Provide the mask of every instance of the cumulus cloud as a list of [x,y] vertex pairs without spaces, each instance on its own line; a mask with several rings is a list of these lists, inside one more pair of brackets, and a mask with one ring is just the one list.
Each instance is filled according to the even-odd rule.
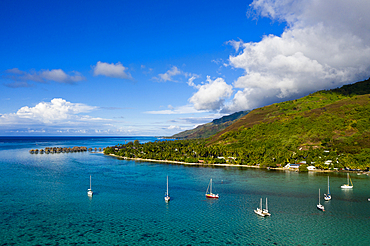
[[131,80],[132,78],[130,74],[126,72],[127,68],[123,66],[120,62],[115,63],[117,64],[111,63],[111,64],[99,61],[98,61],[96,65],[94,66],[92,66],[93,71],[93,75],[96,76],[101,75],[114,78],[129,79]]
[[229,62],[232,67],[244,69],[244,75],[238,78],[234,83],[234,87],[239,89],[232,101],[223,111],[234,111],[254,108],[278,101],[289,99],[307,94],[320,89],[330,89],[370,77],[370,16],[367,12],[370,7],[370,2],[357,0],[353,1],[337,0],[320,1],[312,0],[255,0],[250,6],[252,11],[255,15],[269,18],[287,23],[287,29],[279,36],[272,35],[264,36],[260,42],[245,43],[233,41],[228,42],[237,50],[242,49],[241,53],[229,57]]
[[33,86],[27,82],[30,81],[44,83],[50,81],[61,83],[65,83],[72,84],[81,81],[85,79],[79,72],[73,71],[68,74],[61,69],[43,70],[39,71],[35,71],[31,70],[30,72],[22,71],[17,68],[12,68],[14,69],[9,69],[5,71],[6,75],[2,77],[15,81],[11,83],[5,84],[6,86],[14,88],[19,87],[28,87]]
[[[197,86],[193,85],[199,90],[188,100],[193,104],[195,109],[200,110],[218,110],[223,107],[225,99],[230,97],[233,91],[232,86],[227,84],[223,78],[218,78],[214,80],[211,80],[210,76],[207,76],[207,83]],[[193,82],[189,83],[192,84]]]
[[97,128],[101,129],[103,124],[109,121],[105,119],[92,117],[86,114],[98,108],[80,103],[73,103],[61,98],[55,98],[48,102],[41,102],[32,107],[26,106],[20,108],[17,112],[13,113],[0,115],[0,127],[2,133],[10,133],[21,132],[25,133],[46,132],[52,133],[68,132],[68,131],[76,133],[80,131],[88,131],[92,128]]
[[[42,102],[38,103],[35,107],[31,107],[25,106],[19,109],[15,114],[17,117],[21,118],[34,119],[41,122],[46,123],[51,123],[55,121],[59,121],[73,118],[77,114],[90,111],[96,108],[94,107],[79,103],[72,103],[60,98],[55,98],[48,102]],[[85,116],[78,118],[82,119],[86,117]]]

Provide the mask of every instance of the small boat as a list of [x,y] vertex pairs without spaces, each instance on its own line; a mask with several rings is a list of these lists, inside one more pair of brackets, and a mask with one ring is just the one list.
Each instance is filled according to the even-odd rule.
[[212,179],[210,179],[209,185],[208,185],[206,193],[206,197],[209,198],[214,198],[218,199],[219,197],[219,195],[217,194],[213,194],[212,191]]
[[267,197],[266,200],[266,207],[267,208],[263,209],[263,214],[266,216],[270,216],[271,215],[268,210],[268,206]]
[[170,198],[168,190],[168,175],[167,178],[167,190],[165,194],[165,197],[164,198],[166,202],[169,202],[170,200]]
[[87,192],[87,194],[90,198],[91,197],[93,196],[93,192],[91,188],[91,174],[90,176],[90,187]]
[[[352,189],[353,188],[353,184],[349,176],[349,173],[347,173],[347,184],[343,184],[341,187],[341,188],[346,189]],[[351,182],[351,185],[348,184]]]
[[256,214],[261,216],[263,217],[272,215],[268,212],[267,197],[266,200],[266,207],[264,210],[262,207],[262,197],[260,200],[260,207],[253,211],[256,213]]
[[329,175],[328,178],[328,194],[324,194],[324,200],[327,201],[331,200],[330,188],[329,181]]
[[324,208],[324,206],[320,204],[320,188],[319,190],[319,204],[317,204],[317,208],[320,210],[325,211]]

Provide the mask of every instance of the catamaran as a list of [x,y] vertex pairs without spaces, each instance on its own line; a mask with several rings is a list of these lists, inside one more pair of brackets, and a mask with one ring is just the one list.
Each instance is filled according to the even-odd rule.
[[257,214],[263,217],[268,216],[272,215],[268,212],[268,210],[267,197],[266,200],[266,207],[264,210],[262,207],[262,197],[260,200],[260,207],[253,211]]
[[320,204],[320,188],[319,190],[319,204],[317,204],[317,208],[323,211],[325,211],[324,208],[324,206]]
[[164,198],[166,202],[169,202],[170,200],[170,198],[168,190],[168,175],[167,178],[167,190],[165,194],[165,197]]
[[93,196],[93,192],[91,188],[91,174],[90,176],[90,187],[87,192],[87,194],[90,198],[91,197]]
[[[341,188],[346,189],[352,189],[353,188],[353,184],[349,176],[349,173],[347,173],[347,184],[343,184],[341,187]],[[349,182],[351,182],[351,185],[349,185]]]
[[213,194],[212,191],[212,179],[210,179],[209,185],[208,185],[206,193],[206,197],[209,198],[214,198],[218,199],[219,197],[219,195],[217,194]]
[[324,200],[327,201],[331,200],[330,188],[329,181],[329,175],[328,178],[328,194],[324,194]]

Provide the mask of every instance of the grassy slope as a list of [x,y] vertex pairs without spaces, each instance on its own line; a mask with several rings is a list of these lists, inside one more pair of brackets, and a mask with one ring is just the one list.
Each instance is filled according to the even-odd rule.
[[295,148],[300,148],[304,150],[310,148],[325,147],[335,149],[341,152],[358,153],[365,149],[370,149],[370,80],[366,80],[352,85],[348,85],[341,88],[328,91],[320,91],[296,100],[279,103],[256,109],[252,111],[222,131],[208,139],[208,145],[225,145],[231,148],[279,148],[282,150],[290,150],[294,151]]

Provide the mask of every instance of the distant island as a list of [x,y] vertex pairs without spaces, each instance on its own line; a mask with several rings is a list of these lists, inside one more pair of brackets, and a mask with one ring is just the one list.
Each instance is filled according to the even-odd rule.
[[234,120],[230,125],[207,138],[197,138],[169,141],[161,141],[142,143],[136,141],[105,148],[104,153],[129,158],[133,158],[174,161],[186,163],[221,164],[242,165],[269,168],[282,167],[289,163],[300,163],[302,172],[306,170],[307,166],[314,166],[318,169],[323,170],[349,169],[354,170],[369,170],[370,160],[370,79],[345,86],[336,89],[319,91],[299,99],[278,103],[255,109]]

